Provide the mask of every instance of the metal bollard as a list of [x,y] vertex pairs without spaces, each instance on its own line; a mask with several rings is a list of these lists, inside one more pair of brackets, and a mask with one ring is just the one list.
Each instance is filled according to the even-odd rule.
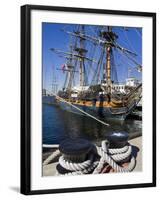
[[116,131],[118,132],[113,132],[107,135],[107,139],[109,143],[109,148],[120,148],[124,147],[127,143],[128,142],[129,134],[127,132],[123,131],[120,132]]
[[[129,135],[127,132],[123,131],[121,132],[114,132],[110,133],[107,137],[107,139],[109,143],[109,148],[115,149],[122,148],[127,145],[128,141]],[[131,156],[128,157],[119,162],[118,162],[122,167],[125,163],[125,165],[129,165],[128,164],[130,161]]]
[[[70,139],[70,138],[61,142],[59,146],[59,149],[63,156],[66,161],[73,163],[81,163],[85,161],[87,157],[87,155],[91,150],[93,147],[92,143],[85,139],[80,138]],[[57,166],[57,171],[61,174],[66,174],[64,173],[72,172],[71,171],[64,169],[59,163]]]

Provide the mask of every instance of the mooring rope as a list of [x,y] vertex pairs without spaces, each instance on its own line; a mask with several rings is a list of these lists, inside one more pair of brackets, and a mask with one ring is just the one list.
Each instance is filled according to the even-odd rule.
[[80,163],[75,163],[67,161],[65,159],[63,156],[63,154],[59,159],[59,164],[64,168],[71,171],[81,171],[90,167],[93,162],[94,155],[92,154],[91,153],[88,159],[88,160],[85,161]]
[[91,164],[93,165],[91,165],[87,168],[81,171],[75,171],[63,174],[56,173],[58,174],[56,175],[60,175],[61,177],[61,175],[63,176],[66,175],[66,176],[70,175],[68,176],[73,175],[81,175],[88,174],[92,172],[93,172],[93,170],[97,167],[98,163],[98,161],[96,161]]
[[60,153],[59,149],[58,149],[52,153],[43,163],[43,166],[48,165],[52,160],[61,155],[61,151]]
[[109,124],[97,118],[92,115],[91,115],[83,110],[79,108],[71,103],[67,101],[61,97],[60,97],[57,95],[53,93],[53,95],[60,99],[62,101],[66,103],[79,111],[91,118],[99,122],[104,125],[109,126],[111,126]]

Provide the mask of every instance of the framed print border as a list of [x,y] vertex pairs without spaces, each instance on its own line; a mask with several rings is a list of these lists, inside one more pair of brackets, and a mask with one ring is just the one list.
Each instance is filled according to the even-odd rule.
[[[133,188],[148,187],[152,187],[156,186],[156,13],[127,11],[113,10],[92,9],[86,8],[58,7],[38,5],[25,5],[21,7],[21,193],[26,195],[35,194],[59,193],[70,192],[91,191],[95,190],[122,189]],[[31,81],[31,44],[32,40],[31,35],[31,12],[32,10],[54,11],[84,13],[116,15],[129,16],[137,16],[148,17],[152,18],[152,54],[153,59],[152,64],[153,73],[152,78],[152,98],[153,102],[152,109],[152,122],[153,126],[152,139],[152,182],[150,183],[126,184],[120,185],[91,186],[87,187],[80,187],[53,189],[32,190],[31,187],[32,178],[31,167],[31,117],[32,119],[31,112],[31,92],[32,88]]]

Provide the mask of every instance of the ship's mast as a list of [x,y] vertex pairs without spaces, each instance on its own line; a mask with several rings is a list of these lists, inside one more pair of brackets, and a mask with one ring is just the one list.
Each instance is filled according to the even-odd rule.
[[[84,59],[82,58],[80,58],[80,86],[84,86],[84,66],[83,68]],[[83,53],[84,45],[84,39],[80,38],[80,46],[79,53],[82,57],[83,55],[84,51]],[[84,25],[82,28],[82,31],[84,31]]]
[[117,35],[113,32],[112,31],[112,27],[110,26],[106,26],[108,27],[104,27],[104,28],[101,32],[101,37],[104,39],[105,43],[104,41],[106,52],[106,68],[105,66],[106,70],[106,91],[109,95],[111,92],[111,86],[112,82],[111,77],[111,59],[112,47],[114,46],[114,42],[117,37]]
[[[83,86],[85,86],[87,82],[86,77],[86,70],[85,63],[86,61],[91,62],[95,62],[96,64],[96,60],[93,59],[86,56],[87,51],[88,52],[85,48],[85,42],[86,40],[91,42],[95,44],[97,41],[98,45],[99,40],[90,36],[85,34],[85,26],[80,24],[77,30],[72,32],[64,30],[63,31],[70,35],[76,38],[75,43],[75,45],[73,45],[72,40],[69,51],[65,51],[54,48],[49,49],[55,53],[59,54],[59,56],[64,57],[68,60],[67,63],[67,69],[56,69],[59,70],[68,71],[67,76],[65,82],[65,86],[67,85],[66,89],[69,90],[71,90],[74,77],[74,72],[79,72],[79,87],[80,85],[83,89]],[[75,70],[76,66],[77,64],[79,68],[77,71]],[[74,58],[74,66],[72,61]]]
[[107,59],[106,66],[106,70],[107,74],[106,72],[107,81],[107,85],[110,86],[111,82],[111,46],[108,46],[106,50],[107,54],[106,52],[106,61]]
[[[111,47],[111,43],[108,43],[106,46],[106,70],[107,84],[107,93],[111,93],[111,49],[112,51]],[[108,33],[107,31],[108,35],[106,36],[111,36],[109,35],[112,31],[112,29],[109,25],[108,27]],[[110,37],[109,40],[111,39]]]
[[[85,84],[85,68],[84,64],[85,54],[87,51],[84,46],[85,39],[84,37],[80,37],[79,43],[79,47],[77,47],[76,46],[75,51],[77,51],[80,57],[79,58],[79,78],[80,86],[84,86]],[[80,30],[78,34],[82,34],[83,35],[85,34],[84,25],[81,25]]]
[[[67,64],[68,68],[68,84],[67,88],[70,92],[71,91],[72,83],[73,79],[72,81],[73,76],[72,78],[73,72],[73,64],[72,63],[73,57],[72,53],[69,57]],[[70,52],[73,53],[73,49],[72,42],[69,47],[70,48]]]
[[56,94],[58,89],[57,76],[56,78],[54,66],[53,67],[53,71],[52,82],[51,86],[53,95],[54,94]]

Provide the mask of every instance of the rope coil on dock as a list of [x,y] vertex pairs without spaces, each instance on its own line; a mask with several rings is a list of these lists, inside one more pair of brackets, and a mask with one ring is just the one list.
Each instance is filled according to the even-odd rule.
[[[87,159],[82,162],[74,162],[67,160],[59,150],[60,149],[57,150],[53,153],[44,161],[43,165],[46,165],[50,163],[55,157],[59,156],[59,165],[66,170],[68,170],[68,172],[64,173],[65,174],[57,173],[59,175],[77,175],[88,174],[90,173],[95,174],[104,173],[103,170],[106,165],[110,167],[115,172],[132,172],[136,165],[136,160],[132,155],[132,147],[128,142],[124,147],[120,148],[109,148],[108,141],[104,140],[101,144],[101,147],[95,146],[96,152],[93,151],[93,150],[89,153],[88,154]],[[122,166],[122,163],[126,163],[126,159],[127,160],[127,166],[125,167]],[[101,159],[97,159],[97,156],[101,157],[99,158]]]
[[[136,162],[135,158],[132,155],[132,149],[131,145],[128,144],[128,145],[122,148],[118,149],[111,149],[111,150],[106,148],[106,144],[105,146],[106,141],[102,141],[102,147],[98,147],[97,150],[98,154],[102,157],[101,158],[97,167],[94,171],[93,174],[95,174],[100,173],[100,172],[102,169],[104,164],[107,163],[108,163],[108,165],[112,167],[115,172],[130,172],[135,168]],[[130,157],[131,157],[130,162],[127,167],[122,167],[116,163],[124,160]],[[125,153],[124,151],[125,149]]]
[[87,158],[89,159],[81,163],[73,163],[65,160],[63,156],[63,154],[59,159],[59,164],[64,168],[68,170],[75,171],[81,171],[90,167],[93,162],[93,154],[90,154],[89,158]]
[[[98,161],[94,162],[93,161],[92,165],[89,165],[91,166],[81,171],[75,171],[64,174],[63,173],[63,177],[65,175],[69,176],[67,175],[80,175],[89,174],[97,167],[98,163]],[[61,177],[62,174],[57,173],[57,175],[60,175]]]

